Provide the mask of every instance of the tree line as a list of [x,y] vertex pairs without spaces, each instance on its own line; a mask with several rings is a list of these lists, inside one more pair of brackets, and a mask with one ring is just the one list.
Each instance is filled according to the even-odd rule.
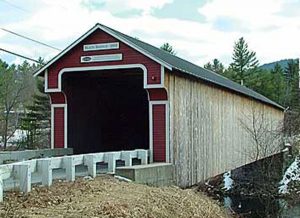
[[242,36],[234,45],[232,56],[232,61],[228,68],[224,68],[223,64],[217,59],[204,65],[204,68],[211,70],[222,75],[263,95],[290,110],[298,110],[299,106],[299,59],[292,60],[294,59],[289,60],[286,67],[276,64],[273,69],[269,70],[265,69],[259,67],[259,62],[254,51],[249,50],[247,42]]
[[[250,50],[248,44],[242,36],[241,38],[234,43],[232,55],[232,61],[227,68],[217,58],[205,64],[204,68],[214,72],[251,89],[263,95],[284,107],[292,111],[299,111],[299,59],[289,60],[286,67],[276,64],[273,69],[269,70],[265,69],[259,67],[260,63],[256,56],[256,52]],[[160,47],[161,49],[174,54],[176,53],[172,46],[168,43],[166,43]]]
[[[204,68],[214,72],[261,94],[282,106],[285,110],[285,116],[283,126],[283,131],[286,136],[294,136],[300,134],[300,106],[299,73],[299,59],[291,59],[288,61],[286,66],[281,66],[280,64],[276,63],[272,69],[265,69],[260,67],[260,63],[256,56],[256,52],[250,50],[248,44],[242,36],[234,44],[232,54],[232,60],[228,67],[226,68],[221,61],[216,58],[204,65]],[[172,54],[176,54],[175,50],[168,42],[159,48]]]
[[[5,148],[10,144],[17,144],[17,148],[26,148],[49,147],[50,139],[50,103],[49,96],[44,93],[43,79],[38,78],[34,78],[33,75],[45,62],[40,58],[38,64],[31,64],[26,61],[20,64],[8,64],[0,59],[0,147]],[[282,67],[278,64],[271,70],[263,69],[259,67],[259,62],[254,51],[250,50],[247,43],[243,37],[235,42],[233,47],[232,62],[227,68],[217,59],[212,60],[204,65],[205,68],[258,92],[288,109],[291,113],[289,121],[293,123],[293,131],[298,131],[300,126],[299,87],[299,60],[290,60],[286,67]],[[177,53],[169,43],[165,43],[159,48],[174,55]],[[20,136],[15,143],[16,133]]]
[[26,148],[49,147],[50,117],[50,104],[49,97],[43,93],[44,91],[43,82],[39,79],[34,78],[33,75],[43,64],[43,60],[39,59],[39,64],[31,64],[26,61],[20,64],[9,64],[1,60],[0,61],[0,146],[5,149],[10,145],[17,145],[12,147],[14,149]]

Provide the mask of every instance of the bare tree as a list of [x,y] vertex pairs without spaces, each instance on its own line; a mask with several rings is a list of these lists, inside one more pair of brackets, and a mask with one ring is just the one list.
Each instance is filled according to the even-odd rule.
[[257,107],[251,106],[249,110],[244,112],[240,118],[240,126],[245,130],[246,136],[251,139],[252,143],[243,151],[251,163],[246,165],[235,172],[234,180],[236,185],[235,186],[236,191],[241,192],[242,191],[252,196],[255,195],[259,200],[264,200],[264,197],[268,196],[273,198],[278,192],[278,183],[281,178],[283,165],[280,153],[283,147],[283,140],[282,121],[274,120],[274,116],[270,116],[262,107]]
[[243,118],[239,120],[243,129],[247,132],[248,136],[253,140],[253,146],[247,150],[247,155],[252,161],[256,161],[260,159],[264,158],[277,153],[283,148],[283,139],[282,126],[281,128],[282,123],[280,122],[269,119],[268,118],[264,110],[256,108],[253,106],[250,110],[250,115],[243,114]]
[[6,63],[1,61],[0,65],[0,124],[0,132],[2,140],[3,147],[6,148],[9,140],[15,132],[19,124],[19,115],[21,103],[21,96],[22,92],[25,88],[25,84],[23,81],[23,75],[17,71],[15,65],[8,66]]

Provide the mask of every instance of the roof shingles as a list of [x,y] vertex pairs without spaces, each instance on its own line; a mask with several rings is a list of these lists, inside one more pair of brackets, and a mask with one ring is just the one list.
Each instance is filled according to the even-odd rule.
[[285,109],[275,102],[260,94],[227,78],[209,70],[203,68],[185,60],[169,53],[147,43],[141,41],[137,39],[124,34],[120,32],[100,24],[99,25],[110,30],[116,34],[120,37],[125,39],[141,49],[149,53],[156,58],[161,60],[172,66],[172,68],[176,69],[182,72],[182,73],[190,75],[222,87],[239,93],[263,102],[281,109]]

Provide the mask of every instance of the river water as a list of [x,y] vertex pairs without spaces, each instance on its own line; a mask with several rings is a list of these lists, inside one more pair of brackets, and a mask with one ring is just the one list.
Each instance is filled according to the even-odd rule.
[[223,203],[226,208],[242,217],[249,218],[300,218],[300,203],[292,205],[287,202],[286,200],[282,199],[258,198],[245,197],[237,196],[232,196],[230,197],[224,197]]

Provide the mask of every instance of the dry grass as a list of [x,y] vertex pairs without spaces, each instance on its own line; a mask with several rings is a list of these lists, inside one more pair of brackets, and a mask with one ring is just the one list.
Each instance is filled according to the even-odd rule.
[[72,183],[68,182],[55,182],[50,188],[36,187],[30,193],[26,195],[16,192],[11,192],[6,195],[4,203],[0,204],[0,216],[3,217],[98,217],[150,217],[148,218],[170,217],[174,218],[179,217],[203,217],[208,218],[223,217],[227,217],[223,209],[216,203],[204,195],[191,189],[185,190],[175,187],[156,188],[132,183],[121,182],[109,176],[101,176],[91,181],[79,179]]

